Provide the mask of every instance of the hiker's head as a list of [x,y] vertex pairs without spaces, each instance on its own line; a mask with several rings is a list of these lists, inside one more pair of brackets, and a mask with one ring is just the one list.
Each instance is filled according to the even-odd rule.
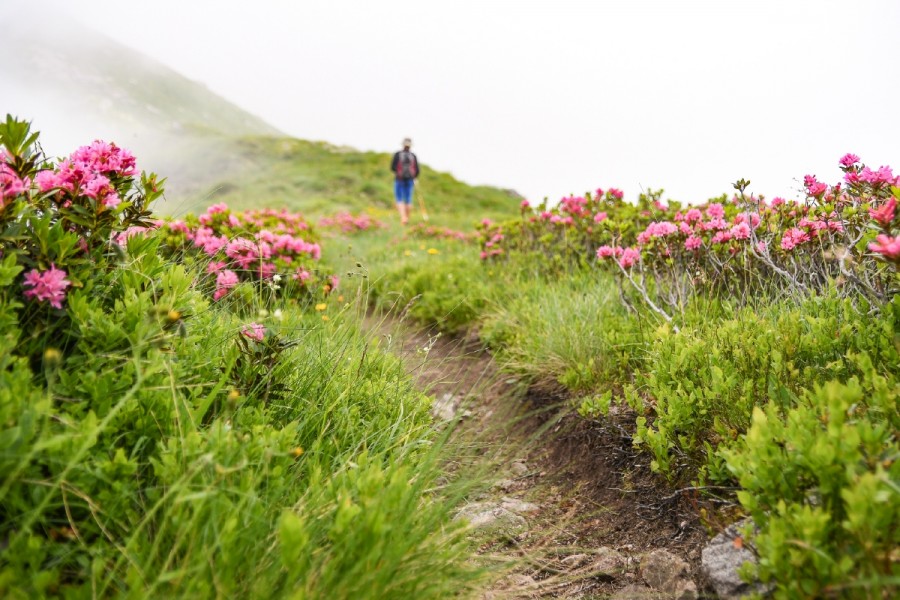
[[411,146],[412,142],[410,138],[404,138],[402,142],[403,148],[408,150]]

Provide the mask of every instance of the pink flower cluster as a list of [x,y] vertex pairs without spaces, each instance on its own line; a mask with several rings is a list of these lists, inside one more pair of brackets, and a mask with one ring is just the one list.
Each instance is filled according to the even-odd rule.
[[482,250],[480,253],[480,260],[485,260],[503,255],[505,250],[499,245],[505,238],[502,227],[493,223],[490,219],[483,219],[481,227],[481,233],[480,237],[482,244]]
[[386,227],[383,223],[366,214],[360,214],[355,216],[348,212],[340,212],[333,216],[321,218],[318,224],[320,228],[327,229],[338,229],[344,233],[351,233]]
[[457,240],[463,242],[469,242],[478,236],[465,232],[451,229],[446,227],[427,225],[420,223],[410,226],[406,231],[406,237],[412,237],[427,238]]
[[223,203],[211,206],[194,221],[169,220],[165,227],[175,244],[199,250],[210,259],[208,273],[216,275],[216,286],[212,298],[219,300],[224,297],[242,280],[270,280],[281,270],[293,280],[303,283],[312,277],[308,264],[321,258],[321,246],[304,238],[311,233],[308,223],[298,214],[268,209],[260,211],[233,212]]
[[58,269],[52,264],[50,269],[42,272],[34,268],[24,276],[23,286],[31,288],[24,291],[25,298],[34,298],[41,302],[49,302],[52,307],[60,309],[66,296],[66,290],[72,283],[66,278],[67,274],[64,270]]
[[261,343],[265,338],[266,330],[265,326],[256,322],[252,322],[242,327],[241,334],[250,339]]
[[0,156],[0,187],[0,211],[2,211],[9,200],[21,194],[30,187],[30,183],[27,178],[23,179],[19,178],[13,169],[8,166],[2,156]]
[[55,198],[62,204],[76,196],[83,196],[91,199],[100,205],[110,208],[118,206],[121,202],[114,181],[133,176],[136,172],[136,158],[128,151],[113,144],[97,140],[90,145],[81,147],[57,165],[55,170],[44,170],[37,173],[35,182],[41,194],[56,191],[63,193]]

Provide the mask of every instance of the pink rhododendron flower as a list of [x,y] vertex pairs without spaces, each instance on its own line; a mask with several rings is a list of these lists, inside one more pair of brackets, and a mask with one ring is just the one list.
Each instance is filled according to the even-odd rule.
[[688,250],[697,250],[702,246],[702,242],[701,238],[692,235],[686,239],[684,243],[684,247]]
[[124,231],[112,236],[113,241],[121,246],[124,246],[130,238],[154,229],[141,226],[131,226]]
[[733,239],[742,240],[749,239],[751,231],[750,226],[746,222],[742,222],[735,225],[731,228],[729,233]]
[[813,196],[821,196],[827,191],[827,185],[818,181],[814,175],[806,175],[804,178],[804,186],[806,187],[808,195]]
[[481,223],[483,227],[489,227],[494,223],[489,219],[486,218],[482,220]]
[[241,328],[241,334],[250,339],[261,342],[265,339],[266,327],[258,323],[253,322]]
[[594,214],[594,219],[593,219],[595,223],[599,223],[607,219],[608,216],[606,212],[598,212],[595,216]]
[[621,249],[611,247],[608,245],[603,245],[598,248],[596,252],[597,258],[602,259],[608,258],[616,256],[616,251]]
[[725,213],[724,208],[721,203],[713,203],[708,206],[706,210],[707,216],[712,220],[724,218]]
[[217,273],[223,269],[227,263],[220,261],[211,261],[207,267],[207,273],[212,274]]
[[604,190],[601,188],[597,188],[595,191],[595,196],[597,199],[602,198],[602,197],[604,194]]
[[679,232],[685,235],[692,235],[692,229],[690,225],[685,221],[681,221],[678,226]]
[[867,167],[863,168],[859,173],[859,180],[875,185],[884,183],[893,185],[896,184],[896,180],[893,175],[890,167],[886,166],[882,166],[877,171],[873,171]]
[[307,270],[303,269],[298,269],[292,276],[293,279],[302,283],[306,281],[311,278],[311,274]]
[[237,274],[233,271],[228,269],[217,271],[217,286],[223,288],[231,288],[237,285],[239,281]]
[[47,301],[55,308],[60,309],[62,301],[65,300],[66,290],[72,283],[66,279],[67,273],[63,270],[57,269],[51,263],[51,268],[43,273],[34,268],[24,276],[23,286],[32,288],[25,291],[24,295],[29,298],[35,298],[41,302]]
[[775,207],[779,206],[784,205],[786,201],[783,198],[779,197],[774,197],[771,202],[771,206]]
[[718,231],[711,240],[711,243],[716,244],[720,244],[728,242],[732,239],[732,235],[727,231]]
[[631,267],[640,260],[640,251],[634,248],[625,248],[622,252],[619,262],[620,266],[627,269]]
[[5,199],[10,199],[23,193],[28,185],[27,180],[23,180],[18,177],[15,172],[4,163],[0,163],[0,203],[3,203]]
[[56,188],[61,187],[61,180],[58,174],[51,170],[42,170],[35,175],[35,182],[41,193],[46,192]]
[[847,153],[841,158],[839,162],[841,166],[846,167],[850,167],[859,162],[861,158],[856,155],[851,153]]
[[229,289],[230,289],[237,285],[239,281],[237,274],[231,270],[225,269],[217,272],[216,280],[217,288],[213,296],[214,300],[219,300],[227,294]]
[[720,217],[716,217],[707,222],[702,224],[702,228],[707,231],[716,230],[725,230],[729,228],[728,223],[724,219]]
[[701,221],[703,217],[702,212],[698,209],[694,208],[687,211],[685,215],[685,221],[689,222]]
[[869,214],[871,218],[883,226],[888,227],[895,219],[897,203],[895,198],[892,197],[877,209],[870,209]]
[[624,196],[624,192],[616,188],[610,188],[607,192],[609,195],[614,197],[619,200],[622,200]]
[[760,223],[760,218],[758,214],[754,213],[740,213],[734,217],[734,224],[745,223],[749,223],[753,229],[757,228]]
[[798,245],[808,241],[810,238],[809,234],[797,228],[791,228],[791,229],[786,230],[782,238],[781,245],[782,250],[791,250]]
[[529,208],[530,206],[530,204],[528,200],[526,199],[527,200],[522,200],[520,207],[523,209]]
[[277,271],[277,268],[275,264],[268,262],[261,262],[258,269],[258,273],[261,279],[269,279],[273,277]]
[[893,237],[883,234],[876,236],[876,241],[869,244],[869,250],[882,255],[886,258],[893,261],[900,261],[900,236]]
[[755,247],[756,251],[760,254],[766,254],[768,250],[768,249],[767,245],[765,241],[758,241]]

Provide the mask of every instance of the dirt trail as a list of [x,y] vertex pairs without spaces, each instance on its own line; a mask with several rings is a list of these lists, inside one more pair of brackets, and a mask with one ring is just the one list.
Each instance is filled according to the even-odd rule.
[[[387,320],[374,327],[379,335],[389,338],[392,350],[400,356],[419,387],[436,398],[436,420],[459,416],[456,436],[488,465],[492,487],[478,497],[464,510],[473,523],[479,521],[487,532],[479,552],[487,560],[513,567],[512,573],[493,584],[483,598],[694,598],[712,595],[699,572],[700,551],[708,536],[699,519],[700,501],[689,492],[671,489],[650,472],[648,458],[633,451],[630,433],[635,415],[615,412],[603,423],[589,423],[569,413],[559,392],[530,389],[515,377],[504,374],[475,340],[453,339],[405,326],[399,321]],[[661,556],[676,563],[652,565]],[[667,594],[650,588],[647,583],[662,585]],[[659,584],[659,577],[675,577],[667,585]]]

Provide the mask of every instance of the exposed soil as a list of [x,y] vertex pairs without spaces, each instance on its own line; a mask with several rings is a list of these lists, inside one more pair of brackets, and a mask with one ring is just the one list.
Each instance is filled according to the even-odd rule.
[[[650,470],[648,457],[633,450],[630,432],[634,429],[634,415],[615,410],[602,422],[588,422],[572,413],[561,390],[531,388],[514,376],[504,374],[475,339],[454,339],[406,326],[398,319],[369,324],[381,336],[390,337],[392,350],[400,355],[419,387],[447,406],[456,405],[459,418],[454,435],[481,463],[489,465],[492,487],[471,501],[488,502],[510,497],[539,505],[539,509],[526,514],[527,530],[514,536],[486,536],[479,551],[482,557],[511,569],[511,573],[494,582],[483,598],[603,598],[618,593],[617,598],[662,596],[630,596],[628,590],[643,590],[640,560],[650,550],[663,549],[686,560],[701,596],[712,596],[699,571],[700,552],[708,537],[699,515],[704,503],[695,492],[674,489]],[[597,561],[612,549],[621,560],[621,569],[597,569]]]

